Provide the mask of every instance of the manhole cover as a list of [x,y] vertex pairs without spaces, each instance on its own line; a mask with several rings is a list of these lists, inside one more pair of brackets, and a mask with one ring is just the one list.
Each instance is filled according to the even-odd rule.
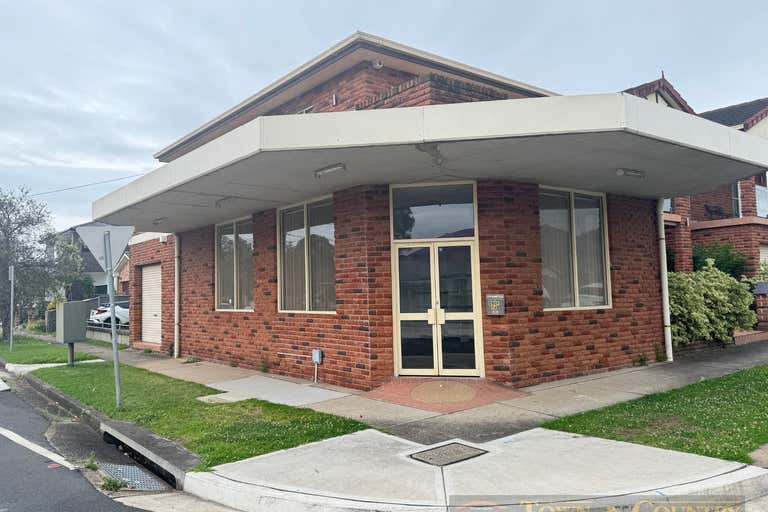
[[459,443],[451,443],[410,455],[411,458],[431,465],[440,466],[445,466],[471,459],[478,456],[485,454],[487,451]]
[[136,466],[107,463],[100,463],[99,467],[113,479],[124,482],[129,489],[153,491],[151,490],[166,490],[167,486],[159,479],[150,473]]

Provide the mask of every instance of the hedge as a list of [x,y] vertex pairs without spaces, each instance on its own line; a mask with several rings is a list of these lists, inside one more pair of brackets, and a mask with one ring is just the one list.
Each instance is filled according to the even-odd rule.
[[705,267],[693,273],[669,273],[670,306],[673,342],[678,345],[683,345],[698,341],[731,342],[735,329],[751,329],[758,320],[751,307],[754,299],[748,283],[739,281],[714,266],[714,261],[710,259]]

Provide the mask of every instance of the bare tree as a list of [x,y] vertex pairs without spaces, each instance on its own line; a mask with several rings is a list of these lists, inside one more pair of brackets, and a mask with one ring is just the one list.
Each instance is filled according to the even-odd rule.
[[80,275],[82,266],[80,255],[76,250],[53,233],[50,224],[50,213],[45,204],[32,198],[27,189],[7,190],[0,188],[0,318],[3,338],[7,338],[10,332],[11,321],[10,300],[10,285],[8,277],[8,266],[14,264],[16,277],[15,304],[19,309],[42,304],[46,297]]

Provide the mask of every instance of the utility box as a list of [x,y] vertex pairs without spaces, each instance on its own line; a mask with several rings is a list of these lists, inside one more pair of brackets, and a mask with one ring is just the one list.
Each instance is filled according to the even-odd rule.
[[56,343],[71,343],[85,340],[86,334],[86,327],[91,307],[91,301],[73,301],[56,304]]

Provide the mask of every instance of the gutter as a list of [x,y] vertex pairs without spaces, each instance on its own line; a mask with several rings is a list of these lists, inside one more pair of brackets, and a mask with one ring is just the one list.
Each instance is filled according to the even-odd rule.
[[664,337],[666,356],[667,361],[673,362],[673,351],[671,329],[671,320],[669,294],[668,279],[667,258],[664,217],[664,199],[657,199],[657,218],[658,234],[659,252],[660,274],[662,298],[662,308]]
[[180,237],[178,233],[173,233],[174,239],[174,323],[173,346],[173,357],[177,359],[180,355],[180,241]]

